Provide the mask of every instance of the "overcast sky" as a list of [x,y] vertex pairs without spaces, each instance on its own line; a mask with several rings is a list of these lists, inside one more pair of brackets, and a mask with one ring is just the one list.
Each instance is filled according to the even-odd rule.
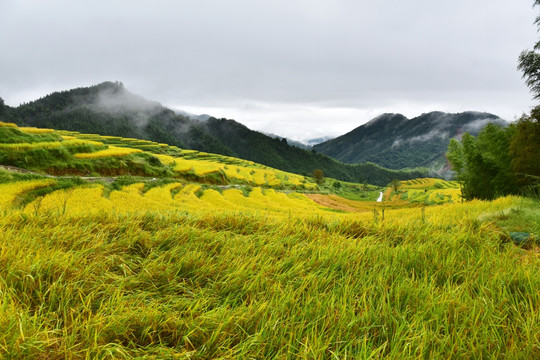
[[121,81],[130,91],[174,109],[235,119],[251,128],[300,140],[325,135],[340,135],[385,112],[401,113],[409,117],[436,110],[452,112],[471,110],[491,112],[510,121],[535,105],[516,67],[520,51],[532,48],[539,35],[533,22],[540,8],[532,9],[532,0],[193,0],[160,1],[76,0],[0,0],[0,96],[12,107],[56,91],[97,84],[103,81]]

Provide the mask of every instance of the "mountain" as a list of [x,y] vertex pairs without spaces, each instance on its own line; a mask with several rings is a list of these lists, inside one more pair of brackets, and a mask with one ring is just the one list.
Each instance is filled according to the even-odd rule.
[[389,170],[372,163],[350,165],[342,163],[325,155],[302,149],[288,144],[286,139],[273,138],[259,132],[250,129],[234,120],[224,119],[217,119],[212,117],[200,123],[198,129],[208,135],[219,140],[227,148],[232,150],[236,157],[249,160],[282,170],[304,175],[311,175],[315,169],[322,169],[326,176],[342,180],[354,182],[365,182],[377,185],[386,185],[395,178],[406,179],[426,176],[427,172],[418,170],[406,171]]
[[430,112],[411,119],[399,114],[383,114],[345,134],[336,138],[313,146],[313,149],[345,163],[352,163],[373,162],[384,167],[394,169],[421,167],[436,167],[445,164],[445,154],[450,138],[459,137],[466,131],[476,135],[483,126],[490,122],[506,125],[505,121],[495,115],[481,112],[466,112],[454,114],[439,112]]
[[326,176],[346,181],[385,185],[394,179],[410,179],[428,175],[423,171],[398,171],[385,169],[374,164],[346,165],[325,155],[290,146],[285,139],[276,139],[249,129],[236,121],[205,116],[203,120],[176,113],[157,102],[147,100],[126,90],[121,82],[105,82],[94,86],[53,93],[35,101],[14,108],[0,104],[0,121],[12,122],[18,125],[66,130],[105,135],[145,139],[180,147],[246,159],[278,169],[304,175],[312,174],[315,169],[322,169]]
[[307,150],[311,149],[311,146],[305,144],[299,141],[294,140],[284,137],[275,134],[269,133],[263,133],[266,135],[272,138],[275,138],[281,140],[285,139],[289,145],[297,147],[303,149]]
[[206,114],[202,114],[198,115],[188,112],[181,110],[175,110],[175,114],[176,113],[183,116],[188,117],[192,119],[203,121],[208,120],[208,119],[213,116]]
[[325,136],[323,137],[315,138],[307,140],[304,142],[310,147],[311,147],[317,144],[328,141],[334,138],[333,136]]
[[35,101],[8,110],[5,116],[8,120],[20,125],[67,130],[88,133],[145,139],[156,141],[184,148],[194,148],[209,152],[233,155],[232,151],[223,146],[220,141],[209,136],[198,130],[196,126],[200,122],[185,116],[179,115],[164,107],[160,103],[147,100],[126,90],[121,82],[105,82],[94,86],[53,93]]
[[327,136],[316,138],[305,140],[303,142],[294,140],[270,133],[264,133],[267,135],[273,138],[283,139],[287,139],[286,140],[288,144],[302,149],[311,150],[314,144],[315,145],[332,139],[335,137],[329,136]]

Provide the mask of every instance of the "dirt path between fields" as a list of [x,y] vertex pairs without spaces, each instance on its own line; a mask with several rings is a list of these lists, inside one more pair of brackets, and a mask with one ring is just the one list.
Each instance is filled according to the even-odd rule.
[[4,170],[14,172],[21,173],[25,173],[43,176],[48,177],[56,177],[51,175],[40,173],[35,172],[25,169],[12,166],[4,165],[0,165],[0,170]]

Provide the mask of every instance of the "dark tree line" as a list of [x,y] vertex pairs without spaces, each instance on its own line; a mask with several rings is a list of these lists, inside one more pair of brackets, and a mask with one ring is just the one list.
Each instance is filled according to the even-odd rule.
[[490,123],[475,137],[465,132],[461,142],[453,138],[449,145],[447,157],[457,175],[457,179],[462,183],[463,196],[467,199],[477,198],[484,199],[490,199],[509,194],[519,194],[526,190],[538,193],[538,188],[540,177],[540,125],[538,118],[534,118],[529,115],[525,115],[516,123],[504,128]]

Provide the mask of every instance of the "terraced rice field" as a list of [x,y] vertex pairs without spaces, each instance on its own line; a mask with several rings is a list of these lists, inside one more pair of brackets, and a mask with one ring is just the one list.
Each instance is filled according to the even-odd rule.
[[[88,180],[69,177],[51,177],[0,170],[0,358],[13,359],[451,359],[540,359],[540,252],[538,248],[538,200],[515,197],[463,202],[454,197],[458,184],[434,179],[418,179],[402,184],[397,192],[389,188],[382,203],[352,201],[333,195],[297,193],[291,183],[305,191],[311,180],[237,159],[166,147],[142,141],[63,132],[16,132],[7,124],[13,139],[26,139],[36,152],[49,162],[51,156],[61,156],[62,161],[111,166],[132,160],[133,166],[147,160],[180,175],[176,178],[151,178],[115,177]],[[84,154],[119,148],[139,149],[135,154],[79,159],[46,143],[87,142]],[[197,182],[197,174],[224,176],[228,183],[220,185]],[[520,232],[532,233],[527,243],[516,245],[510,234],[518,223]],[[0,147],[0,156],[19,156],[16,150]]]

